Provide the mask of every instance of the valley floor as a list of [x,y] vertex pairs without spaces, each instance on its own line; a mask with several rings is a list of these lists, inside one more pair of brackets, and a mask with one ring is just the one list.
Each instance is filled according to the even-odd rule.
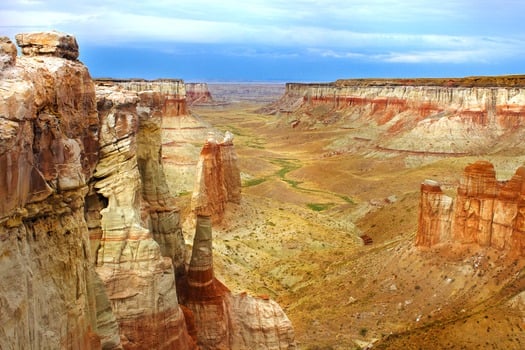
[[[214,228],[215,269],[218,278],[235,291],[246,291],[255,295],[267,295],[279,302],[293,322],[299,349],[355,349],[375,342],[374,348],[395,349],[475,349],[479,348],[518,349],[525,347],[525,298],[516,297],[525,286],[521,273],[524,261],[503,255],[496,251],[471,247],[424,250],[414,248],[421,182],[426,179],[438,180],[447,194],[453,195],[464,167],[479,158],[467,157],[419,159],[414,155],[377,153],[364,147],[360,153],[348,151],[348,130],[334,127],[311,130],[297,130],[279,125],[279,117],[255,113],[259,105],[250,102],[211,107],[194,107],[193,112],[218,129],[233,132],[243,184],[241,205],[230,205],[224,223]],[[509,177],[524,158],[494,155],[485,159],[493,161],[500,177]],[[189,196],[180,196],[180,207],[187,207]],[[368,245],[360,238],[362,234],[369,236]],[[187,222],[185,232],[191,232],[191,223]]]

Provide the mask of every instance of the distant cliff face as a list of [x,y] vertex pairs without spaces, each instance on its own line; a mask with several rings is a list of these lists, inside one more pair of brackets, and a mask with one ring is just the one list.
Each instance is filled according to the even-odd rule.
[[[525,79],[521,77],[500,81],[496,78],[481,82],[467,79],[452,81],[424,80],[420,81],[356,80],[340,81],[328,84],[287,84],[285,95],[275,104],[266,108],[266,112],[279,113],[284,124],[297,128],[308,128],[335,125],[352,129],[363,128],[361,137],[370,141],[379,149],[440,154],[452,154],[477,153],[505,148],[524,148],[518,140],[522,137],[525,120]],[[419,141],[425,139],[424,145]]]
[[208,104],[213,102],[213,99],[208,87],[207,83],[185,83],[186,93],[186,97],[187,103],[190,105]]
[[454,206],[451,199],[443,194],[438,184],[426,182],[422,184],[421,195],[419,225],[416,240],[416,245],[423,246],[432,246],[436,244],[448,242],[463,244],[475,244],[517,254],[521,256],[525,255],[525,203],[523,199],[525,195],[525,168],[518,168],[515,174],[509,181],[503,182],[497,181],[493,165],[485,161],[479,161],[466,167],[458,189]]

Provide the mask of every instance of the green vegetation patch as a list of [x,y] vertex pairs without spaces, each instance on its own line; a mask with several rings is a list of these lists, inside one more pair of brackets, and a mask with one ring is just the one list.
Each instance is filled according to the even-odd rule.
[[314,211],[322,211],[326,210],[330,208],[335,204],[333,203],[308,203],[307,206],[310,209]]
[[301,166],[296,159],[278,158],[274,158],[269,161],[273,164],[282,167],[276,173],[276,175],[280,178],[284,180],[286,174],[297,169],[301,168]]
[[264,178],[257,178],[253,179],[249,179],[244,181],[242,186],[245,187],[249,187],[258,185],[266,181],[268,179]]

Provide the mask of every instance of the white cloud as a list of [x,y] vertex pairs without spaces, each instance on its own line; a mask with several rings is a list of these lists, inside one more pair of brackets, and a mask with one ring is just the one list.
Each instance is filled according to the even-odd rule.
[[352,1],[328,0],[323,1],[309,0],[255,0],[239,2],[235,0],[201,0],[185,1],[159,0],[152,2],[132,2],[119,0],[63,1],[18,0],[0,3],[0,31],[10,36],[22,31],[55,29],[76,35],[80,44],[113,45],[129,45],[133,43],[160,42],[240,45],[244,47],[238,54],[261,54],[260,50],[249,51],[249,47],[274,46],[277,53],[283,48],[289,48],[284,55],[292,56],[302,53],[324,57],[347,59],[368,59],[387,62],[444,62],[452,63],[483,62],[525,53],[525,33],[517,30],[498,34],[498,23],[504,23],[507,27],[515,23],[517,29],[522,26],[517,13],[522,13],[524,4],[515,0],[502,0],[492,26],[476,21],[476,17],[490,16],[494,8],[488,0],[479,0],[474,7],[471,0],[443,0],[439,2],[428,0],[356,0]]

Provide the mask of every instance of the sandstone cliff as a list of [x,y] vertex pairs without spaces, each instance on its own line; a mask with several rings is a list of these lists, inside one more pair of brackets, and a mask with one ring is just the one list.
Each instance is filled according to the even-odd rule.
[[179,283],[182,301],[193,313],[197,327],[196,332],[199,346],[204,349],[295,349],[294,332],[290,321],[279,305],[266,297],[262,298],[254,298],[245,293],[237,294],[231,293],[228,288],[215,278],[213,270],[212,232],[210,217],[198,215],[191,260],[189,265],[187,277]]
[[25,55],[16,59],[16,47],[6,38],[1,38],[0,105],[0,189],[3,193],[0,205],[0,273],[2,280],[0,287],[0,349],[73,349],[120,348],[118,328],[105,294],[90,262],[91,256],[86,222],[84,218],[84,197],[87,192],[86,184],[95,169],[98,155],[98,134],[99,122],[96,106],[94,86],[86,67],[77,61],[78,49],[74,37],[55,32],[51,33],[17,35],[17,41]]
[[296,128],[313,128],[325,125],[334,125],[348,129],[350,134],[356,136],[348,142],[348,148],[361,141],[371,142],[379,150],[388,150],[406,152],[425,152],[429,154],[446,155],[491,152],[510,148],[523,150],[521,140],[525,123],[525,80],[523,76],[497,78],[446,80],[429,79],[425,80],[348,80],[325,84],[287,84],[285,94],[279,101],[265,109],[269,113],[279,114],[283,123]]
[[485,161],[479,161],[466,167],[461,180],[454,206],[451,199],[443,194],[437,183],[424,182],[421,188],[421,195],[419,225],[416,240],[416,245],[423,246],[432,246],[439,243],[452,242],[463,244],[472,243],[487,247],[491,247],[523,256],[525,252],[525,218],[523,214],[525,206],[525,169],[520,167],[509,181],[498,182],[493,165]]

